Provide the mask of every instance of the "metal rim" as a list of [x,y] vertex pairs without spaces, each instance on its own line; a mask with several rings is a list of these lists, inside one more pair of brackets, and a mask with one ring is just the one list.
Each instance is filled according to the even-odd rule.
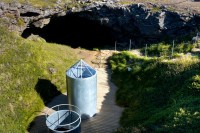
[[[56,105],[50,108],[53,109],[57,107],[64,106],[73,107],[79,111],[77,112],[72,110],[68,110],[78,115],[78,118],[74,121],[72,123],[61,125],[60,124],[58,125],[54,123],[51,123],[47,118],[51,115],[48,115],[49,110],[47,111],[46,116],[46,121],[53,125],[60,126],[60,127],[69,126],[77,122],[78,121],[80,122],[76,125],[78,126],[76,126],[71,129],[65,131],[65,132],[69,132],[77,128],[81,123],[81,113],[80,109],[76,106],[69,104],[58,104],[60,105]],[[61,132],[60,131],[52,129],[49,129],[57,132]],[[55,111],[54,113],[56,113]]]
[[[76,123],[79,120],[80,116],[77,112],[74,111],[70,111],[78,115],[79,117],[76,120],[71,123],[68,124],[64,124],[64,125],[58,125],[62,127],[62,126],[68,126],[73,124]],[[45,120],[48,121],[50,124],[55,125],[57,124],[51,123],[50,121],[48,121],[48,119]],[[65,110],[63,110],[64,112]],[[53,114],[57,112],[55,112]],[[49,118],[47,117],[47,118]],[[67,111],[67,110],[66,111]]]

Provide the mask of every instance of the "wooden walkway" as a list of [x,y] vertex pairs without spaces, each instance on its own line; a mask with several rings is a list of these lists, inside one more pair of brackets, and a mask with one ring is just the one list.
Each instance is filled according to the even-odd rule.
[[110,83],[110,71],[104,68],[99,68],[97,69],[98,79],[98,84],[97,89],[98,87],[97,94],[97,111],[98,113],[94,117],[82,122],[82,133],[111,133],[115,131],[119,126],[119,119],[123,110],[123,109],[116,105],[115,102],[115,95],[117,88],[111,81]]
[[[119,126],[119,121],[123,108],[120,107],[115,104],[115,95],[117,88],[110,80],[110,72],[108,69],[102,68],[98,68],[97,71],[97,76],[98,80],[96,81],[98,82],[97,89],[97,114],[93,117],[89,119],[82,121],[81,126],[81,133],[111,133],[115,131]],[[28,131],[31,133],[48,133],[48,130],[45,124],[45,119],[44,115],[41,114],[36,118],[34,123],[30,130]],[[48,108],[58,104],[62,104],[66,103],[67,99],[66,93],[61,95],[53,99],[51,103],[42,111],[46,112]]]

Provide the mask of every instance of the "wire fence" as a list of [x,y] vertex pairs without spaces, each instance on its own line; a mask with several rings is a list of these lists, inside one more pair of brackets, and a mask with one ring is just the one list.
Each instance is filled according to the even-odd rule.
[[124,50],[128,51],[126,50],[130,51],[135,48],[135,43],[131,40],[133,39],[129,39],[129,41],[125,42],[121,42],[115,41],[114,48],[115,51],[126,51]]
[[[137,54],[147,57],[148,56],[160,56],[172,58],[176,56],[178,54],[176,53],[181,53],[181,50],[177,51],[178,48],[177,47],[181,44],[174,40],[168,44],[149,44],[145,44],[144,48],[141,48],[144,50],[138,50],[138,49],[137,45],[136,45],[134,40],[130,39],[126,42],[122,42],[116,41],[114,43],[114,48],[110,49],[112,50],[107,50],[107,52],[101,52],[105,50],[99,50],[99,55],[98,53],[96,60],[92,62],[97,65],[99,69],[100,68],[105,67],[105,65],[107,62],[108,57],[112,55],[113,52],[127,51],[138,52]],[[192,40],[191,44],[188,43],[190,42],[182,42],[182,45],[190,47],[189,46],[189,45],[197,45],[198,48],[200,48],[200,33],[197,33],[196,36],[193,37]],[[155,54],[153,55],[149,52],[151,52],[152,48],[153,45],[156,47],[157,47],[157,55]],[[190,46],[192,47],[194,46]],[[155,49],[154,51],[156,51]],[[184,51],[183,49],[182,51]],[[199,54],[198,52],[197,54]]]

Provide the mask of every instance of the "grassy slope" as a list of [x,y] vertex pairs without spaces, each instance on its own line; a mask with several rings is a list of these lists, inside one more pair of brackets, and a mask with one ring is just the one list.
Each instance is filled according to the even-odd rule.
[[[56,3],[57,0],[27,0],[29,1],[25,0],[17,0],[17,2],[24,3],[28,2],[29,3],[35,6],[42,6],[47,5],[51,6]],[[14,1],[12,0],[2,0],[2,2],[10,3]]]
[[[200,132],[199,123],[200,125],[200,64],[199,59],[189,57],[185,58],[175,61],[163,61],[162,59],[144,58],[138,57],[130,54],[130,53],[125,52],[123,53],[114,55],[111,59],[111,64],[113,72],[112,78],[119,88],[117,95],[117,103],[122,106],[126,107],[125,111],[124,111],[120,121],[123,128],[118,130],[121,132],[125,132],[129,133],[132,130],[138,130],[150,132],[175,132],[173,131],[182,132]],[[127,67],[133,68],[130,72],[127,71]]]
[[[14,2],[20,2],[18,3],[26,4],[27,3],[36,7],[52,7],[56,5],[57,4],[57,0],[17,0]],[[61,0],[59,4],[61,5],[66,4],[71,4],[69,5],[73,4],[71,5],[75,4],[75,0]],[[3,2],[7,3],[11,3],[14,1],[12,0],[0,0]]]
[[[49,101],[51,99],[46,99],[46,101],[43,101],[39,94],[36,92],[35,87],[38,82],[38,78],[48,80],[57,87],[58,91],[62,92],[66,90],[65,75],[66,69],[76,61],[76,57],[74,51],[70,47],[53,44],[46,43],[41,39],[35,39],[35,41],[25,40],[13,33],[8,32],[8,31],[0,25],[0,95],[0,132],[13,132],[11,133],[25,132],[29,124],[32,120],[36,114],[36,111],[40,111],[43,107],[45,102]],[[50,92],[50,88],[46,87],[40,88],[40,92],[46,93],[47,97],[54,97]],[[53,69],[53,73],[49,71]]]

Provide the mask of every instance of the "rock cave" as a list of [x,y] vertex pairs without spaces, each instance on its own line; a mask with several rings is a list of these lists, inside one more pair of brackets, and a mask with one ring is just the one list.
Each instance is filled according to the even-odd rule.
[[87,19],[79,16],[75,14],[68,14],[70,15],[52,17],[50,21],[47,25],[42,28],[36,27],[34,25],[30,25],[30,27],[24,30],[23,34],[22,32],[22,37],[26,38],[30,36],[31,34],[38,35],[43,38],[48,42],[61,44],[68,45],[74,48],[79,47],[81,47],[89,49],[100,47],[108,46],[110,45],[114,45],[115,38],[114,35],[114,31],[110,28],[106,26],[102,25],[96,21]]
[[[149,10],[146,6],[134,4],[132,5],[120,7],[112,5],[96,5],[74,10],[63,11],[58,13],[52,11],[40,12],[40,14],[36,12],[25,12],[20,14],[26,21],[26,29],[22,32],[22,37],[27,38],[32,34],[37,35],[43,38],[48,42],[66,45],[68,45],[74,48],[79,47],[90,49],[96,48],[113,47],[115,46],[115,41],[119,42],[119,49],[125,50],[129,45],[129,40],[131,40],[133,47],[141,47],[147,44],[151,44],[160,42],[168,40],[167,44],[173,41],[174,39],[180,41],[187,38],[190,38],[196,34],[199,30],[200,24],[199,26],[200,18],[198,15],[187,13],[183,13],[175,12],[168,10],[163,7],[157,12],[153,12],[151,8]],[[43,23],[46,19],[48,23]]]

